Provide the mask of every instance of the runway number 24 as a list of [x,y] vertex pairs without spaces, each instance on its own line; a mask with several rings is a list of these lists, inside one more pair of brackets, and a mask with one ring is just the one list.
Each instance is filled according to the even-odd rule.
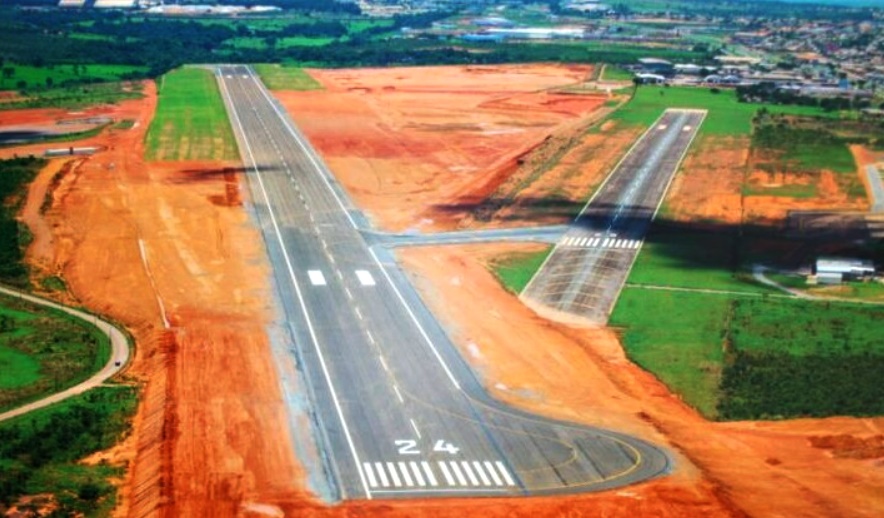
[[[417,447],[417,441],[413,440],[397,440],[393,442],[397,448],[400,455],[416,455],[420,454],[420,450]],[[433,451],[447,453],[454,455],[458,453],[460,449],[452,444],[442,440],[438,440],[433,447]]]

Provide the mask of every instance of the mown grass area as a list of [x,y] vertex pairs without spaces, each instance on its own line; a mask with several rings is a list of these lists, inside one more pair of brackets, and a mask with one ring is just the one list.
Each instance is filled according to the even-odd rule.
[[228,40],[224,45],[237,49],[248,49],[265,50],[269,48],[283,49],[295,47],[311,47],[324,46],[337,40],[335,38],[325,37],[287,37],[269,40],[265,38],[253,37],[239,37]]
[[611,81],[631,81],[634,76],[634,74],[628,70],[612,65],[606,65],[601,79]]
[[258,64],[253,67],[259,75],[266,86],[272,90],[295,90],[302,91],[323,89],[322,85],[301,68],[299,67],[274,64]]
[[201,68],[180,68],[163,76],[159,82],[159,99],[157,111],[146,136],[147,152],[148,160],[235,160],[238,156],[236,145],[224,104],[212,72]]
[[652,228],[627,279],[629,284],[758,293],[777,293],[774,288],[756,282],[749,272],[743,269],[742,260],[738,255],[739,237],[735,232],[712,230],[673,228],[658,225]]
[[608,325],[623,328],[622,343],[629,357],[643,368],[651,372],[688,403],[710,418],[716,418],[723,359],[723,334],[730,298],[722,295],[645,289],[636,287],[627,287],[622,291]]
[[0,111],[30,108],[53,108],[76,109],[99,104],[114,104],[129,99],[135,99],[143,97],[140,84],[117,83],[100,83],[48,89],[26,92],[24,100],[6,103],[0,103]]
[[541,250],[534,252],[522,252],[507,254],[496,258],[491,264],[491,270],[505,288],[515,294],[520,294],[553,249],[550,245]]
[[28,284],[27,269],[23,262],[23,248],[31,237],[25,226],[15,219],[18,211],[25,199],[27,186],[36,176],[39,170],[47,164],[46,160],[33,157],[24,157],[4,160],[0,160],[0,220],[0,282],[22,287]]
[[772,114],[814,115],[832,117],[836,115],[825,113],[821,108],[800,106],[739,103],[733,90],[723,90],[716,92],[711,89],[687,87],[669,87],[644,85],[637,88],[632,100],[610,117],[627,125],[649,126],[668,108],[689,108],[710,110],[699,131],[700,134],[724,136],[734,136],[749,135],[752,130],[752,120],[759,109],[765,108]]
[[0,411],[9,409],[77,384],[99,370],[110,359],[111,347],[107,337],[93,326],[59,311],[42,307],[9,296],[0,296]]
[[66,65],[44,66],[39,67],[12,63],[6,63],[0,70],[0,90],[21,90],[50,88],[54,86],[59,87],[67,83],[86,83],[118,81],[129,78],[140,77],[147,71],[145,67],[122,65],[92,64],[84,65]]
[[137,407],[137,388],[129,386],[103,386],[55,405],[0,423],[0,508],[10,505],[25,495],[51,494],[58,507],[52,516],[107,516],[116,504],[116,491],[109,479],[121,477],[126,467],[106,464],[88,465],[78,462],[82,458],[110,447],[130,433],[132,417]]

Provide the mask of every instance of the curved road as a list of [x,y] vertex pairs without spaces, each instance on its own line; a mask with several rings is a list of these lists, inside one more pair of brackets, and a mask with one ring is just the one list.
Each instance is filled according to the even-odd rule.
[[35,304],[56,309],[94,325],[109,338],[112,350],[111,356],[102,369],[86,380],[67,389],[9,411],[0,414],[0,422],[4,421],[53,404],[83,393],[101,384],[124,368],[128,362],[130,354],[129,342],[125,334],[112,324],[91,314],[53,302],[16,290],[0,286],[0,293],[28,301]]

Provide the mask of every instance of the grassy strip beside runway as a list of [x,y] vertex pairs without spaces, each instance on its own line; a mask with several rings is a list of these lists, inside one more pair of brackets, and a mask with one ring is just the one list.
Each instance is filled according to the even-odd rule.
[[494,259],[490,266],[492,271],[502,285],[509,291],[515,294],[520,294],[534,274],[552,251],[552,247],[548,246],[536,252],[520,252],[503,255]]
[[254,66],[255,71],[260,75],[262,82],[271,90],[294,90],[298,91],[317,90],[323,89],[322,85],[312,77],[303,69],[298,67],[275,64],[258,64]]
[[238,154],[231,127],[213,74],[210,70],[195,67],[178,69],[163,76],[159,81],[159,98],[157,111],[146,138],[148,160],[237,160]]

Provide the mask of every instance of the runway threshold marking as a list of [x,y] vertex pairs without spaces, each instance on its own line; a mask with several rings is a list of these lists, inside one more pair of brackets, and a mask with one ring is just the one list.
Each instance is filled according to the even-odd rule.
[[[374,489],[381,487],[390,487],[391,483],[396,487],[413,488],[414,491],[434,491],[434,487],[443,490],[470,488],[474,489],[490,488],[501,490],[507,487],[515,487],[515,483],[504,467],[495,467],[495,463],[488,461],[453,461],[439,461],[435,463],[442,477],[437,477],[437,472],[431,463],[426,461],[367,462],[363,463],[363,469],[367,476],[370,486]],[[499,460],[495,462],[498,466],[502,464]]]

